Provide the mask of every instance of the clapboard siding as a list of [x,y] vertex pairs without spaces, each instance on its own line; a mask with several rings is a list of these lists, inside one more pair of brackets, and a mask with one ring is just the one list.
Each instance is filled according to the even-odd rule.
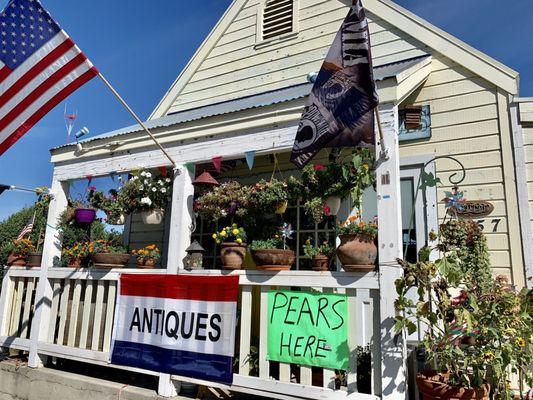
[[[432,154],[453,156],[463,164],[466,170],[466,177],[461,187],[467,199],[476,200],[490,200],[494,205],[495,209],[489,217],[479,219],[487,236],[492,265],[495,273],[512,276],[509,231],[517,228],[509,225],[508,212],[517,208],[515,204],[508,204],[506,198],[502,143],[497,91],[493,85],[440,54],[432,54],[432,72],[421,88],[414,92],[406,102],[418,105],[429,105],[431,110],[432,135],[430,139],[408,142],[401,145],[401,157],[408,157]],[[459,166],[448,158],[436,161],[437,176],[442,180],[443,187],[437,190],[438,208],[438,216],[441,221],[447,211],[444,204],[445,191],[450,189],[449,176],[459,171]]]
[[[298,34],[290,40],[274,41],[265,45],[259,43],[257,35],[258,12],[262,2],[250,0],[243,7],[182,89],[168,112],[172,113],[205,105],[260,93],[306,82],[308,74],[319,69],[336,33],[347,13],[348,6],[335,0],[320,1],[300,0]],[[426,47],[391,25],[370,14],[369,16],[372,41],[372,50],[375,65],[380,65],[419,55],[426,54]]]
[[[529,200],[529,205],[531,221],[531,227],[533,231],[533,123],[523,122],[523,127],[524,145],[526,164],[526,171],[528,184]],[[524,114],[531,110],[533,115],[533,102],[531,103],[523,103],[520,105],[521,117],[524,121],[525,119]]]

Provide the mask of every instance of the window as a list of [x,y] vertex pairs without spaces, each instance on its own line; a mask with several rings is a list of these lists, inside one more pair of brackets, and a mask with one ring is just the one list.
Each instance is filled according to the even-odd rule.
[[259,36],[262,41],[268,41],[281,36],[295,32],[296,18],[296,0],[266,0],[262,15],[261,31]]
[[425,105],[423,106],[407,106],[399,111],[399,140],[404,141],[428,138],[431,138],[431,124],[430,105]]

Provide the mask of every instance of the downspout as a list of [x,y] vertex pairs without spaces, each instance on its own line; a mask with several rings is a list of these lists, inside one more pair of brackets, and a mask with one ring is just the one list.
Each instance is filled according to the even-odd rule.
[[527,177],[523,132],[520,119],[519,102],[516,98],[510,100],[510,112],[513,140],[513,148],[515,168],[520,226],[521,231],[525,273],[526,286],[531,289],[533,286],[533,235],[531,227],[531,216],[529,210],[529,199]]

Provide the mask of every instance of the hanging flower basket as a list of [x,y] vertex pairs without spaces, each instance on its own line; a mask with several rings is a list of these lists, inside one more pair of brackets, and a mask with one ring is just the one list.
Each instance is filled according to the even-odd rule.
[[95,221],[96,216],[96,212],[94,209],[88,208],[76,208],[75,210],[74,217],[77,224],[86,225],[86,224],[90,224]]
[[141,213],[141,217],[143,221],[144,224],[149,225],[158,225],[162,223],[164,218],[165,213],[163,209],[151,209],[153,210],[142,211]]
[[221,244],[221,250],[220,255],[222,262],[223,269],[232,270],[236,270],[241,269],[246,255],[246,251],[247,247],[246,243],[240,244],[236,242],[227,242]]
[[329,209],[329,215],[333,216],[337,215],[340,209],[341,203],[341,197],[337,196],[330,196],[325,199],[325,204]]

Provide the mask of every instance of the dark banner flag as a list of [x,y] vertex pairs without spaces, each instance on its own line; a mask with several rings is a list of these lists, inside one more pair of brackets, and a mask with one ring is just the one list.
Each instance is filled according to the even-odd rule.
[[379,102],[373,77],[370,37],[366,16],[360,0],[353,0],[353,4],[325,59],[316,81],[301,119],[290,160],[301,169],[324,147],[370,147],[375,145],[374,122],[374,110]]

